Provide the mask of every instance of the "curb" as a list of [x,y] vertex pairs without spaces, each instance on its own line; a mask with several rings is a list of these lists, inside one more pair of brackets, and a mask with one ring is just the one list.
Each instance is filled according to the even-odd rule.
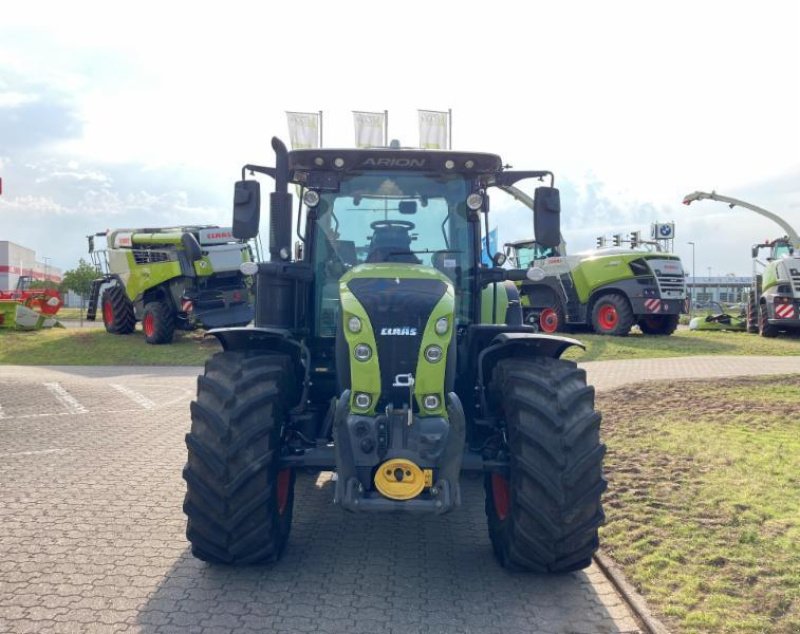
[[648,634],[670,634],[668,629],[657,619],[653,616],[644,599],[627,580],[619,567],[604,553],[597,551],[594,556],[594,561],[627,603],[636,618],[641,623]]

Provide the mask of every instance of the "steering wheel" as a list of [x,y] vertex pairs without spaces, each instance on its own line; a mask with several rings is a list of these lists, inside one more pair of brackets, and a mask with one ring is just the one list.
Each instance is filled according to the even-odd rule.
[[403,220],[379,220],[371,223],[370,228],[374,230],[385,228],[405,228],[403,229],[411,230],[415,228],[415,223]]

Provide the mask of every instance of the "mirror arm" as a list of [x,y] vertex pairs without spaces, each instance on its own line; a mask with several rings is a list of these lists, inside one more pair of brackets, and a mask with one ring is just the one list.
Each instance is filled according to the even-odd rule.
[[495,185],[502,188],[513,186],[518,181],[530,178],[536,178],[540,180],[547,177],[550,177],[550,187],[554,187],[554,175],[551,171],[520,171],[500,172],[495,175]]
[[261,173],[276,179],[276,175],[277,171],[276,168],[266,167],[257,165],[247,164],[242,167],[241,180],[246,180],[245,172],[249,171],[251,175],[254,173]]

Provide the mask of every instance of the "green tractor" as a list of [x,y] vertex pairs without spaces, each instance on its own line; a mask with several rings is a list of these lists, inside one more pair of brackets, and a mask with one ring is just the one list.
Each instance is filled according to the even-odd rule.
[[[507,568],[561,573],[587,567],[598,545],[605,448],[599,437],[600,414],[594,409],[594,390],[577,364],[559,358],[564,350],[581,343],[565,337],[539,334],[523,322],[514,280],[524,279],[527,271],[502,269],[503,254],[494,254],[492,266],[481,266],[482,235],[488,233],[488,189],[495,187],[510,189],[523,178],[550,178],[550,186],[539,187],[532,203],[535,234],[542,244],[558,243],[560,214],[559,194],[548,171],[506,171],[499,156],[490,154],[391,148],[288,150],[275,138],[276,167],[245,165],[234,195],[233,234],[246,240],[259,231],[260,184],[244,172],[267,174],[276,181],[270,196],[269,261],[241,265],[257,279],[255,326],[212,330],[225,349],[207,362],[191,410],[184,510],[188,517],[187,536],[195,557],[217,564],[256,564],[279,559],[290,535],[296,471],[335,471],[334,503],[354,513],[405,512],[442,515],[461,505],[461,472],[484,474],[488,532],[497,558]],[[300,188],[296,231],[301,241],[292,248],[293,206],[290,185]]]
[[621,247],[621,236],[615,236],[615,246],[593,249],[573,256],[567,255],[563,242],[557,247],[548,247],[535,240],[523,240],[506,244],[507,254],[516,267],[531,269],[530,278],[520,284],[525,321],[548,333],[579,327],[589,327],[599,334],[624,336],[637,324],[644,335],[670,335],[676,330],[680,314],[684,312],[687,294],[683,268],[679,256],[638,248],[638,234],[633,233],[631,249]]
[[[233,238],[232,229],[206,225],[168,228],[122,229],[88,236],[89,250],[95,267],[101,275],[92,284],[86,319],[95,321],[99,305],[106,331],[113,334],[129,334],[133,332],[137,321],[141,321],[145,339],[149,344],[163,344],[172,342],[175,329],[191,330],[197,327],[214,328],[249,324],[254,315],[248,278],[240,272],[240,264],[254,260],[248,242]],[[107,249],[95,250],[95,237],[106,237]]]

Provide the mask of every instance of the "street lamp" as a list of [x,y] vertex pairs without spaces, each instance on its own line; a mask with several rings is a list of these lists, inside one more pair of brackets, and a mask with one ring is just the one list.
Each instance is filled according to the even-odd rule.
[[690,292],[690,313],[693,317],[693,313],[695,304],[695,295],[696,293],[695,288],[696,284],[695,269],[695,242],[691,241],[686,243],[692,246],[692,286]]

